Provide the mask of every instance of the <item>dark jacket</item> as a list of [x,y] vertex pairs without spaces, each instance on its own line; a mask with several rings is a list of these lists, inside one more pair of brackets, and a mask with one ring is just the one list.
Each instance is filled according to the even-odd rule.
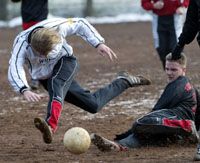
[[155,106],[154,105],[153,111],[163,109],[170,109],[175,112],[175,114],[179,116],[180,117],[185,118],[194,119],[194,117],[196,110],[197,103],[195,90],[186,77],[182,76],[180,77],[174,81],[168,84],[165,89]]
[[187,11],[186,20],[184,24],[183,30],[179,38],[179,40],[178,44],[182,47],[184,47],[185,44],[188,44],[192,42],[197,34],[198,34],[197,40],[200,46],[200,33],[199,35],[200,29],[200,0],[190,0],[189,6]]
[[[48,14],[48,0],[21,0],[22,1],[21,8],[21,13],[23,22],[26,23],[33,21],[38,22],[46,19]],[[19,2],[20,0],[12,0],[12,2]]]

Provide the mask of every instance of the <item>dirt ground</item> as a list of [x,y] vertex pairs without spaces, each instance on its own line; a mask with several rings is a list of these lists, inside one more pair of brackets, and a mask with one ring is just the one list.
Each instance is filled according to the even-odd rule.
[[[98,114],[91,114],[67,103],[65,103],[60,120],[59,127],[54,136],[53,144],[47,145],[43,143],[40,133],[34,128],[33,121],[34,117],[45,117],[47,100],[40,103],[28,103],[19,95],[13,92],[7,81],[7,71],[9,58],[13,40],[16,35],[21,29],[17,28],[8,29],[4,28],[0,28],[0,124],[0,162],[12,162],[19,163],[26,162],[35,163],[44,162],[95,163],[106,163],[111,162],[120,163],[145,162],[143,163],[158,162],[192,162],[196,146],[195,144],[188,145],[170,145],[163,147],[144,147],[126,152],[115,152],[101,153],[93,144],[86,153],[79,155],[74,155],[70,153],[64,148],[62,140],[65,132],[69,128],[77,126],[85,128],[90,133],[97,133],[110,139],[113,139],[115,135],[127,130],[136,118],[151,110],[163,89],[166,84],[166,78],[157,54],[154,49],[152,40],[151,27],[151,23],[146,22],[142,23],[130,23],[118,24],[96,25],[97,30],[105,37],[107,44],[118,54],[118,61],[112,63],[108,60],[101,57],[96,54],[96,50],[77,37],[73,37],[68,40],[74,47],[74,51],[80,63],[80,70],[76,79],[85,87],[93,91],[110,82],[115,76],[118,71],[126,70],[134,74],[142,74],[151,78],[153,82],[151,86],[138,87],[129,89],[124,93],[110,102]],[[193,84],[198,87],[200,79],[199,74],[200,65],[198,64],[199,60],[199,47],[195,41],[184,49],[189,58],[188,75],[191,79]],[[41,87],[37,92],[45,92]]]

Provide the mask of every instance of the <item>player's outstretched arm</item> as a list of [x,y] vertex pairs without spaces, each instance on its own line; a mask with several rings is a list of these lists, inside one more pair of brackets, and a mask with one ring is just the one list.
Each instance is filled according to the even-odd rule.
[[100,55],[106,57],[110,57],[108,58],[112,61],[115,59],[117,59],[117,55],[111,50],[113,49],[110,49],[107,45],[103,44],[100,44],[99,46],[98,44],[97,51]]
[[44,95],[35,93],[29,90],[27,90],[23,92],[23,95],[26,100],[30,102],[37,102],[41,100],[42,98],[46,98],[45,97]]

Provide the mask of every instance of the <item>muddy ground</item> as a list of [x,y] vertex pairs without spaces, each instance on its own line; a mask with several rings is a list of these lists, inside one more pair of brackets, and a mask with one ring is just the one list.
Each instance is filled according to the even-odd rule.
[[[92,163],[106,163],[110,162],[121,163],[129,163],[136,162],[140,163],[161,162],[192,162],[196,144],[183,144],[181,145],[173,144],[163,147],[144,147],[126,152],[117,152],[101,153],[93,144],[86,153],[79,155],[74,155],[68,152],[64,147],[62,141],[66,129],[76,126],[84,127],[90,133],[95,132],[112,140],[116,134],[127,130],[135,119],[151,110],[166,84],[166,78],[157,54],[154,49],[152,40],[151,25],[148,21],[143,23],[130,23],[99,25],[94,25],[105,38],[107,43],[118,55],[118,61],[112,63],[108,60],[98,56],[95,49],[91,47],[79,38],[73,37],[68,40],[74,47],[74,51],[80,63],[80,70],[76,78],[84,87],[93,91],[108,83],[115,78],[116,73],[122,70],[126,70],[134,74],[142,74],[151,78],[153,82],[151,86],[132,88],[113,100],[98,113],[94,115],[86,112],[72,105],[65,103],[60,120],[59,127],[54,136],[53,144],[47,145],[43,142],[40,133],[34,128],[33,119],[38,116],[45,118],[47,99],[40,103],[28,103],[19,95],[13,92],[7,81],[7,71],[9,58],[13,40],[17,33],[21,30],[20,27],[11,29],[3,28],[0,29],[0,120],[0,162],[13,162],[17,163],[28,162],[32,163],[47,162]],[[199,62],[199,47],[195,41],[184,49],[189,59],[188,71],[187,74],[191,79],[193,84],[198,87],[200,82],[199,71],[200,67]],[[41,93],[45,92],[41,87],[37,92]]]

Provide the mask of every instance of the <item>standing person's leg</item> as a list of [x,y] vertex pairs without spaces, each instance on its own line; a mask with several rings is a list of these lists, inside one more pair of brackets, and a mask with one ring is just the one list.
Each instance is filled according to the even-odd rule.
[[150,80],[147,79],[141,76],[133,76],[123,72],[118,75],[117,79],[116,79],[112,82],[106,86],[97,90],[96,92],[92,93],[88,90],[84,90],[76,81],[73,81],[65,98],[66,101],[71,103],[91,113],[96,113],[101,110],[104,105],[127,89],[127,88],[136,86],[141,85],[146,85],[150,84]]
[[174,27],[176,35],[176,42],[178,42],[178,39],[182,31],[184,22],[185,22],[185,19],[186,13],[185,13],[181,15],[179,14],[174,14]]
[[168,49],[168,53],[172,52],[176,45],[178,40],[178,38],[180,34],[180,30],[181,26],[180,28],[181,25],[180,24],[176,24],[180,22],[176,19],[178,19],[175,14],[173,18],[171,21],[169,29],[169,38],[168,45],[169,45]]
[[172,15],[168,16],[159,16],[158,19],[158,23],[157,28],[159,43],[158,47],[156,48],[158,53],[160,57],[161,62],[162,60],[163,67],[165,70],[165,59],[166,55],[170,53],[173,49],[176,44],[176,37],[174,21],[174,16]]
[[160,59],[162,63],[163,68],[165,71],[165,62],[166,62],[165,58],[168,52],[167,49],[168,40],[167,42],[168,34],[166,31],[158,31],[159,35],[159,47],[156,49],[158,53]]
[[163,69],[165,69],[165,58],[168,53],[168,46],[169,42],[167,41],[169,41],[168,37],[169,39],[168,27],[169,29],[168,22],[168,17],[163,16],[159,16],[158,19],[158,24],[157,28],[158,36],[158,40],[159,44],[157,49],[156,49],[158,53],[163,66]]
[[152,27],[152,31],[154,43],[155,50],[156,49],[159,47],[159,38],[157,28],[158,30],[158,15],[154,14],[153,13]]
[[160,16],[159,16],[155,14],[153,14],[152,27],[152,31],[154,42],[154,46],[158,54],[163,66],[163,69],[165,69],[165,54],[166,42],[165,37],[166,39],[166,28],[168,27],[164,26],[163,28],[162,22],[163,22]]
[[[35,121],[35,126],[42,132],[44,141],[47,143],[51,143],[52,139],[51,134],[48,130],[50,128],[45,127],[46,125],[50,126],[53,132],[55,132],[57,128],[58,121],[60,116],[63,105],[64,98],[73,80],[74,76],[76,72],[77,66],[76,58],[72,57],[62,57],[55,66],[53,72],[52,76],[47,80],[43,82],[41,81],[42,85],[43,84],[48,91],[49,95],[49,100],[47,110],[47,116],[45,121],[44,121],[39,118],[35,118],[34,123]],[[47,85],[45,86],[45,82]]]

